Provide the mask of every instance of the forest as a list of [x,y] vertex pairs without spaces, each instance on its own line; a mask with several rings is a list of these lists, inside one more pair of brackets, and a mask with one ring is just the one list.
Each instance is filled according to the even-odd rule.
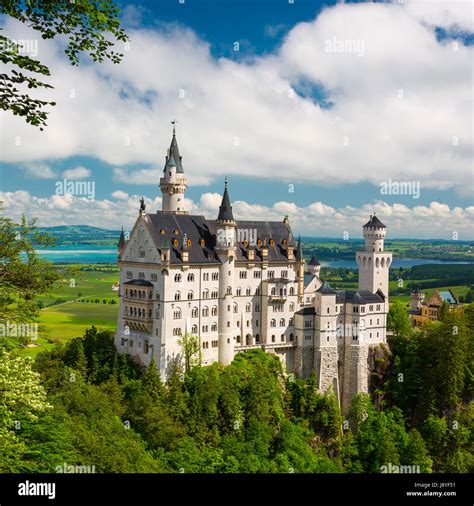
[[154,362],[142,371],[128,356],[115,353],[112,333],[91,327],[83,336],[39,355],[34,362],[3,345],[0,357],[0,472],[56,472],[57,467],[85,466],[97,473],[343,473],[378,473],[387,465],[415,466],[417,472],[445,472],[464,473],[474,471],[473,445],[472,374],[474,319],[474,303],[462,313],[443,312],[443,320],[415,332],[396,303],[390,313],[390,326],[393,331],[387,363],[375,375],[371,395],[360,394],[354,398],[347,417],[343,417],[333,392],[318,393],[314,374],[305,381],[285,374],[277,358],[259,349],[238,354],[231,365],[194,366],[185,372],[177,361],[167,382],[163,385]]

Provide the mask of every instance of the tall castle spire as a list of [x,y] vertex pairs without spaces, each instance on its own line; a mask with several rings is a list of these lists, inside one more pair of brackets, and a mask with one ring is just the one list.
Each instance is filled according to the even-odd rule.
[[235,222],[233,215],[232,208],[228,191],[228,183],[226,177],[225,182],[225,187],[223,195],[221,204],[219,208],[219,212],[217,220],[219,222]]
[[187,187],[187,183],[182,164],[182,157],[180,154],[176,137],[176,130],[175,125],[177,121],[172,120],[173,129],[172,140],[166,156],[166,159],[162,178],[160,178],[160,189],[163,195],[162,200],[162,211],[180,214],[185,214],[184,199],[184,195]]

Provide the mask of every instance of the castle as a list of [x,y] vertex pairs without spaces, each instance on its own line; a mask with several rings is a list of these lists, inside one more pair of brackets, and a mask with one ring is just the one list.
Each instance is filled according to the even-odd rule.
[[183,357],[178,337],[189,333],[199,337],[203,366],[216,361],[224,365],[230,364],[237,353],[260,348],[279,357],[288,372],[304,378],[314,369],[321,392],[332,387],[343,409],[347,409],[353,394],[368,391],[368,353],[371,346],[386,342],[386,318],[388,310],[388,278],[392,255],[384,251],[385,227],[375,215],[362,227],[366,246],[355,254],[359,269],[359,290],[336,290],[320,279],[320,264],[314,256],[306,265],[300,240],[296,241],[286,216],[282,221],[238,221],[234,218],[227,181],[217,217],[211,219],[186,213],[184,199],[187,183],[174,129],[160,184],[163,210],[148,214],[142,198],[139,215],[126,241],[123,229],[118,245],[118,262],[120,274],[120,303],[115,343],[118,351],[127,353],[146,366],[153,358],[165,380],[172,362]]

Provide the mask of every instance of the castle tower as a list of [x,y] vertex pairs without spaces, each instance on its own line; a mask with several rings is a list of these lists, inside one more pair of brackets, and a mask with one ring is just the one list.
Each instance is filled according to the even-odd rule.
[[215,249],[221,262],[219,277],[219,304],[218,337],[218,360],[220,364],[227,365],[232,362],[234,355],[234,328],[233,305],[234,280],[235,258],[236,249],[235,245],[236,225],[233,215],[226,180],[224,192],[218,215],[216,222],[216,245]]
[[179,214],[186,214],[184,200],[184,196],[187,186],[187,181],[183,170],[182,161],[182,157],[179,152],[175,130],[175,121],[173,121],[173,134],[171,143],[166,158],[163,172],[163,176],[160,180],[160,189],[162,193],[162,211]]
[[313,255],[307,266],[307,272],[308,272],[319,277],[320,275],[321,264],[320,263],[317,259],[315,255]]
[[118,259],[119,261],[121,257],[126,243],[124,231],[122,226],[121,232],[117,246],[118,250]]
[[296,272],[297,288],[298,300],[300,303],[303,299],[304,293],[304,262],[305,264],[302,248],[301,238],[299,235],[296,251],[295,257],[297,261]]
[[367,290],[375,294],[379,289],[388,299],[389,285],[389,267],[392,261],[392,254],[384,251],[384,239],[386,232],[386,226],[374,215],[370,219],[363,227],[363,233],[365,240],[365,247],[364,251],[356,251],[356,258],[359,268],[359,290]]
[[421,307],[423,302],[425,298],[425,294],[421,292],[420,293],[418,289],[411,293],[411,309],[414,311],[421,311]]

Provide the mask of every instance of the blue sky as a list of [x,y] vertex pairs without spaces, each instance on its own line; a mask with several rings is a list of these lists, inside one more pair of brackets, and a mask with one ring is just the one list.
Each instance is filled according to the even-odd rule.
[[[473,38],[467,12],[449,2],[398,5],[346,2],[299,0],[184,0],[149,1],[121,2],[124,24],[132,41],[120,66],[92,65],[85,60],[77,70],[66,64],[59,41],[40,42],[38,57],[52,69],[57,105],[50,116],[48,130],[42,135],[16,118],[5,117],[8,134],[1,141],[6,155],[2,161],[1,189],[7,212],[38,215],[40,224],[76,224],[93,220],[94,225],[109,228],[133,224],[135,203],[144,194],[151,208],[160,208],[158,181],[171,135],[170,120],[176,116],[179,146],[190,185],[187,194],[190,211],[213,215],[227,174],[236,211],[243,218],[263,216],[272,220],[289,213],[294,228],[303,233],[338,237],[344,229],[356,234],[369,212],[376,209],[392,226],[393,236],[448,237],[459,231],[463,238],[472,238],[474,210],[472,202],[472,120],[466,106],[471,77]],[[81,201],[81,196],[55,195],[56,183],[66,176],[95,182],[95,203]],[[419,184],[419,194],[384,194],[380,187],[388,181]],[[5,20],[4,29],[12,38],[29,38],[28,28]],[[22,138],[21,146],[11,147],[15,138]]]

